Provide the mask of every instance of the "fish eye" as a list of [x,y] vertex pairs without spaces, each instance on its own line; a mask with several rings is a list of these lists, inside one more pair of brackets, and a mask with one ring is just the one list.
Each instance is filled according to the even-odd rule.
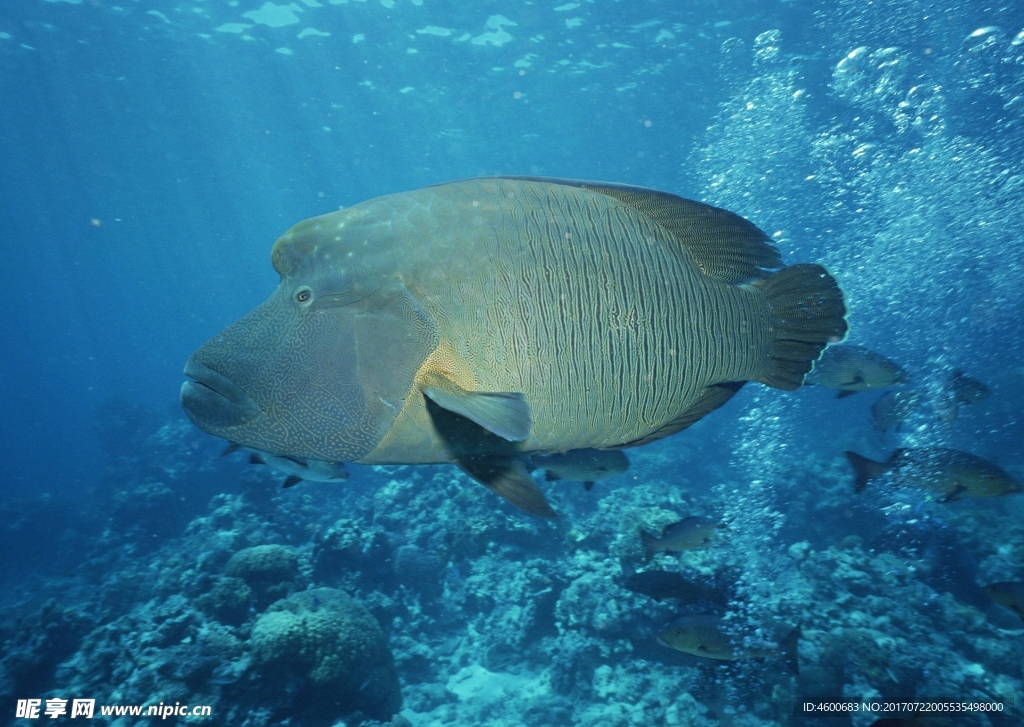
[[313,292],[307,285],[296,289],[294,296],[294,300],[299,304],[303,306],[307,306],[313,301]]

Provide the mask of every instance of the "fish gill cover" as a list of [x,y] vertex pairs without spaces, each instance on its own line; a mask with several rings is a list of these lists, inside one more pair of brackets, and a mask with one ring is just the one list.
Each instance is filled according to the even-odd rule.
[[[852,725],[898,716],[912,724],[1013,725],[1022,723],[1024,496],[985,483],[1024,480],[1020,322],[1024,309],[1024,9],[1013,4],[829,1],[730,3],[375,0],[217,1],[20,0],[0,6],[0,216],[7,281],[0,292],[3,552],[0,633],[0,720],[19,725],[18,700],[66,700],[95,698],[98,705],[210,704],[209,724]],[[284,473],[252,450],[220,457],[224,443],[195,429],[176,406],[182,364],[199,345],[264,299],[277,282],[269,261],[272,241],[296,222],[378,196],[493,173],[600,180],[672,192],[741,214],[766,232],[788,264],[816,260],[838,278],[849,313],[850,344],[890,360],[906,374],[877,387],[839,381],[844,398],[822,385],[787,393],[752,383],[687,431],[628,452],[628,469],[609,477],[547,480],[539,457],[531,477],[560,517],[548,522],[522,514],[450,466],[348,466],[348,480],[282,485],[309,463],[294,459]],[[807,712],[804,706],[872,702],[1000,704],[1003,710],[922,716]],[[664,534],[692,516],[720,525],[704,545],[646,553],[640,533]],[[861,493],[844,450],[877,464]],[[668,625],[701,624],[677,636],[657,641]],[[908,405],[871,409],[886,394]]]

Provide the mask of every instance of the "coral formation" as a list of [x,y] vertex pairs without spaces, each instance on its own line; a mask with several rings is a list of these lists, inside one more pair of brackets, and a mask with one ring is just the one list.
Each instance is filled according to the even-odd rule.
[[392,655],[383,632],[376,620],[367,610],[342,591],[328,588],[319,588],[295,594],[274,604],[256,620],[250,633],[255,670],[267,683],[284,685],[293,680],[303,684],[296,693],[293,709],[297,713],[330,711],[345,713],[358,711],[378,720],[387,720],[400,708],[401,696]]

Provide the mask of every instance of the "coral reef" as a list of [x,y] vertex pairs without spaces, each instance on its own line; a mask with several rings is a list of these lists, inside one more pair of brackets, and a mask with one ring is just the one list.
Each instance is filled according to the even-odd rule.
[[[979,596],[975,584],[1013,577],[1022,503],[1012,500],[982,506],[889,503],[889,515],[854,495],[842,467],[827,458],[807,457],[787,506],[787,525],[766,544],[731,501],[736,485],[680,487],[670,476],[673,449],[657,444],[633,455],[634,481],[600,483],[591,493],[562,482],[548,487],[551,500],[567,516],[553,522],[525,518],[450,467],[360,469],[346,485],[281,489],[266,469],[239,469],[245,493],[214,495],[205,510],[138,542],[145,529],[104,529],[74,576],[37,613],[4,622],[0,690],[10,698],[93,695],[109,704],[210,704],[212,725],[363,724],[684,725],[868,725],[861,716],[826,719],[797,710],[804,701],[963,699],[1012,703],[1022,694],[1020,623],[1015,616]],[[647,569],[735,584],[729,600],[712,607],[735,612],[743,638],[772,640],[766,616],[784,626],[801,625],[800,675],[789,674],[775,659],[714,663],[667,649],[656,642],[657,631],[675,616],[709,607],[706,601],[657,600],[624,587],[630,575]],[[692,514],[714,516],[735,512],[718,541],[705,549],[644,559],[638,534]],[[168,496],[141,472],[118,491],[134,493],[139,513],[158,507]],[[1012,724],[995,715],[967,715],[961,724],[989,727]],[[990,532],[1006,533],[1006,546],[975,536],[982,516]],[[159,467],[161,452],[175,450],[165,437],[146,455]],[[772,582],[755,579],[757,567],[771,567]],[[761,523],[776,522],[771,509],[754,512]],[[730,475],[713,463],[702,476]],[[183,449],[192,434],[174,427]],[[761,561],[747,557],[752,547],[764,550]],[[184,466],[176,477],[186,482],[194,475]]]

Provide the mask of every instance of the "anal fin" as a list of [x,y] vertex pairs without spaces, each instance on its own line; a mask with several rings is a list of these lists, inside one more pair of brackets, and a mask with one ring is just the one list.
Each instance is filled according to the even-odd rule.
[[659,429],[637,440],[619,446],[624,447],[631,447],[643,445],[669,436],[689,427],[708,414],[726,403],[742,387],[745,382],[727,382],[706,387],[698,400],[679,416],[664,425]]
[[528,468],[521,457],[494,455],[474,455],[460,458],[454,463],[467,474],[509,502],[527,513],[542,517],[557,517],[557,513],[552,509],[543,493],[530,476]]

